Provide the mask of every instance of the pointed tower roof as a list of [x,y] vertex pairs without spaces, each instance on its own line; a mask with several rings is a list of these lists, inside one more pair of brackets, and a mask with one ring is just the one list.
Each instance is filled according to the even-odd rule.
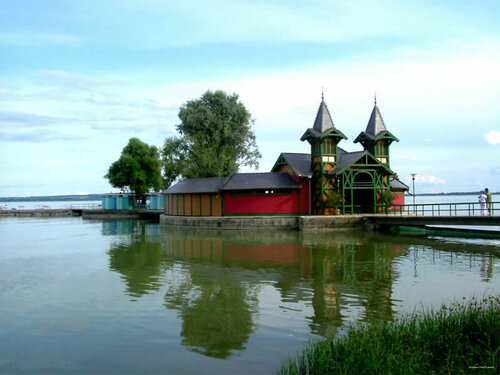
[[382,116],[375,101],[374,107],[371,114],[370,118],[365,131],[368,134],[374,137],[375,137],[380,133],[387,130],[384,123]]
[[327,137],[335,137],[339,139],[348,139],[340,130],[336,129],[333,122],[322,93],[322,100],[319,107],[315,120],[314,124],[312,128],[307,129],[303,136],[301,137],[301,141],[308,140],[312,138],[317,139],[321,139]]
[[361,132],[358,136],[354,141],[354,143],[366,141],[376,141],[382,139],[390,140],[388,142],[396,141],[400,140],[392,134],[387,130],[381,114],[378,108],[377,103],[375,98],[374,106],[369,120],[365,131]]
[[326,104],[322,97],[322,100],[319,108],[317,113],[313,128],[315,130],[321,134],[322,133],[329,129],[334,128],[334,125],[330,114]]

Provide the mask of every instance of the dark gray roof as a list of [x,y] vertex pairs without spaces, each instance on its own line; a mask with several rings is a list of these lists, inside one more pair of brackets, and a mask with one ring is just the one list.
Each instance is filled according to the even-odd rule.
[[318,110],[314,124],[313,129],[320,133],[320,134],[331,128],[334,128],[334,125],[328,109],[323,99]]
[[300,184],[296,181],[287,173],[243,173],[239,174],[234,174],[228,177],[200,178],[183,180],[167,189],[164,194],[180,194],[203,193],[217,193],[221,191],[247,190],[256,189],[291,189],[300,188]]
[[336,167],[329,173],[338,174],[342,173],[346,168],[355,163],[361,158],[366,155],[367,155],[373,159],[375,164],[373,164],[385,168],[390,174],[394,173],[388,167],[379,161],[375,158],[368,151],[348,152],[338,147],[338,162]]
[[163,193],[167,194],[177,194],[200,193],[216,193],[220,190],[227,179],[227,177],[214,177],[210,178],[185,179],[170,187]]
[[234,174],[229,180],[222,190],[226,191],[260,189],[291,189],[300,188],[300,183],[296,181],[287,173],[272,173],[244,173]]
[[303,153],[282,153],[281,155],[287,160],[290,166],[298,176],[305,176],[309,177],[312,176],[311,167],[311,155]]
[[337,165],[334,170],[335,173],[339,173],[352,164],[367,152],[365,151],[352,152],[348,152],[339,147],[337,148],[337,152],[338,160]]
[[390,181],[390,185],[393,190],[403,190],[408,191],[409,189],[409,187],[405,184],[397,179],[393,178]]
[[376,104],[375,104],[373,109],[368,123],[366,128],[365,133],[373,137],[375,137],[380,133],[387,130],[386,129],[386,128],[381,114]]

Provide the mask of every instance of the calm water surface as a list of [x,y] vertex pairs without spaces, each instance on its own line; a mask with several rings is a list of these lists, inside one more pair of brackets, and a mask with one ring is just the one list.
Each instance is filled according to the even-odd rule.
[[272,374],[278,371],[282,360],[296,353],[309,339],[319,339],[327,335],[345,333],[350,323],[358,321],[392,320],[405,313],[471,296],[481,297],[500,293],[500,240],[490,240],[429,237],[410,237],[375,234],[370,232],[306,233],[282,231],[202,231],[162,228],[157,224],[138,221],[91,221],[78,218],[45,219],[37,218],[4,218],[0,223],[0,374]]

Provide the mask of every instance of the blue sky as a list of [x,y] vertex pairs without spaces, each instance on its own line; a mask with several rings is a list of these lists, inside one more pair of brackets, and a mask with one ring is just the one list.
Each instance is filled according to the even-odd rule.
[[54,1],[0,0],[0,196],[19,196],[108,192],[114,190],[103,177],[131,136],[160,147],[166,137],[174,135],[179,106],[188,100],[200,97],[205,91],[219,89],[238,94],[255,120],[255,131],[262,158],[259,170],[268,172],[281,152],[309,152],[308,143],[299,141],[303,131],[312,126],[321,98],[322,88],[336,127],[349,137],[339,145],[350,152],[361,148],[352,142],[366,126],[373,106],[374,93],[388,129],[401,140],[391,146],[391,167],[405,183],[411,184],[410,173],[416,173],[416,192],[472,191],[488,187],[493,191],[500,190],[500,4],[493,1],[249,1]]

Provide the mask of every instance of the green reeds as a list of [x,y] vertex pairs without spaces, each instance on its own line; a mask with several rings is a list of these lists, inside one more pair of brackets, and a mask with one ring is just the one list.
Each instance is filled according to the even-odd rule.
[[441,374],[499,373],[500,368],[500,297],[493,296],[478,300],[474,298],[468,301],[455,302],[448,306],[442,306],[441,310],[417,313],[401,318],[394,322],[365,325],[359,324],[352,328],[345,337],[333,337],[323,341],[310,342],[297,357],[283,362],[280,373],[284,375],[299,374]]

